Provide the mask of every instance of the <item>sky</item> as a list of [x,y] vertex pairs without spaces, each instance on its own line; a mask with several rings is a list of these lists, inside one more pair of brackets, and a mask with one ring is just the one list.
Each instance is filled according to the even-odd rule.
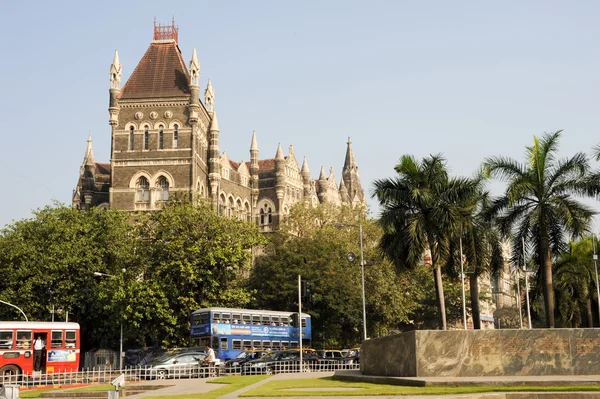
[[[4,184],[0,201],[0,228],[18,220],[32,217],[32,211],[58,202],[70,205],[89,133],[92,137],[96,162],[110,162],[110,127],[108,123],[109,68],[117,48],[123,69],[122,86],[126,81],[152,41],[153,21],[169,25],[173,17],[179,29],[179,46],[187,64],[195,46],[201,65],[201,92],[211,78],[220,128],[220,147],[232,161],[248,160],[253,129],[257,134],[260,159],[273,158],[280,142],[286,155],[291,144],[300,163],[305,155],[313,178],[317,178],[322,165],[340,180],[348,136],[351,140],[361,179],[373,216],[378,211],[375,199],[371,199],[374,179],[394,177],[393,167],[404,153],[420,158],[432,154],[443,153],[453,174],[472,175],[486,157],[498,155],[524,160],[525,147],[532,144],[534,136],[564,128],[559,155],[566,158],[599,144],[600,54],[598,50],[600,2],[590,1],[378,1],[190,1],[54,2],[2,2],[1,34],[5,56],[0,64],[0,106],[5,118],[0,149],[0,176]],[[589,201],[590,206],[600,212],[600,203]],[[491,187],[499,192],[502,188],[495,183]]]

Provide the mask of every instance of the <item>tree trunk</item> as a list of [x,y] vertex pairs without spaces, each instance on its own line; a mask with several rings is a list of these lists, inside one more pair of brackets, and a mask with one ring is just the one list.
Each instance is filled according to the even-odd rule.
[[479,296],[478,277],[476,273],[474,273],[469,276],[470,288],[470,296],[472,309],[472,313],[473,323],[474,329],[481,329],[480,305],[479,300]]
[[586,310],[587,324],[588,328],[593,328],[593,323],[592,306],[591,299],[589,296],[586,301]]
[[434,264],[433,266],[434,278],[434,282],[436,290],[437,301],[438,303],[439,320],[440,330],[447,330],[446,320],[445,303],[443,286],[442,281],[441,266]]
[[543,273],[543,286],[546,320],[546,328],[555,328],[554,309],[554,298],[552,274],[552,262],[548,239],[547,237],[540,237],[540,248],[539,246],[541,264]]

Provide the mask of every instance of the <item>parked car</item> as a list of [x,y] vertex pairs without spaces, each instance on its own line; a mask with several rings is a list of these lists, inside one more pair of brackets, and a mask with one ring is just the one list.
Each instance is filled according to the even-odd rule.
[[321,370],[334,370],[340,368],[339,366],[343,358],[342,351],[338,350],[332,350],[329,349],[325,350],[320,350],[316,352],[319,358],[319,365],[318,365]]
[[167,354],[148,362],[140,372],[140,377],[147,379],[160,379],[171,378],[188,377],[201,374],[201,363],[205,356],[205,352],[179,351],[171,354]]
[[[280,351],[268,353],[258,360],[250,360],[242,365],[242,375],[263,374],[271,374],[285,372],[297,372],[301,371],[300,364],[300,350],[283,350]],[[319,360],[314,351],[303,351],[302,370],[308,371],[318,366]]]
[[347,366],[353,365],[360,364],[360,348],[354,348],[350,349],[346,356],[341,360],[342,364],[346,365]]
[[261,359],[262,357],[271,352],[264,350],[246,350],[239,353],[236,357],[225,362],[225,371],[229,373],[234,373],[241,372],[243,364],[249,361]]

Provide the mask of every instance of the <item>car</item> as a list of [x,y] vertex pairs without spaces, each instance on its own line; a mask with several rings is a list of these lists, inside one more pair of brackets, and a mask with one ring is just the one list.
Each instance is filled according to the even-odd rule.
[[341,363],[346,367],[347,367],[360,364],[360,348],[353,348],[348,351],[348,352],[345,357],[341,359]]
[[319,365],[320,370],[334,370],[340,368],[339,366],[343,358],[342,351],[338,350],[327,349],[325,350],[318,350],[316,355],[320,358]]
[[170,354],[166,354],[147,363],[144,368],[140,370],[140,378],[149,379],[160,379],[186,377],[200,375],[202,370],[201,362],[206,356],[205,352],[180,351]]
[[239,353],[236,357],[225,362],[225,371],[228,373],[236,373],[241,372],[243,364],[249,361],[253,360],[257,360],[261,358],[271,352],[266,350],[246,350]]
[[[292,349],[273,352],[264,355],[261,359],[248,361],[242,365],[242,375],[265,374],[272,374],[284,372],[297,372],[301,371],[300,364],[300,351]],[[319,360],[314,351],[303,351],[302,370],[309,371],[318,366]]]

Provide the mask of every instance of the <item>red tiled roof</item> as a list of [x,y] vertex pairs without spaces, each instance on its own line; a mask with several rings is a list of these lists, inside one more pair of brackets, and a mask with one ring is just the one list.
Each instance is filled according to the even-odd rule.
[[258,163],[259,167],[259,171],[267,171],[274,170],[275,168],[275,160],[276,159],[272,158],[271,159],[259,160]]
[[237,170],[240,164],[240,163],[230,160],[229,159],[230,164],[234,170]]
[[95,174],[98,175],[110,175],[110,163],[95,163]]
[[127,81],[120,94],[120,99],[136,99],[160,97],[175,97],[190,96],[189,85],[189,75],[180,51],[175,41],[168,43],[151,43],[148,49]]

